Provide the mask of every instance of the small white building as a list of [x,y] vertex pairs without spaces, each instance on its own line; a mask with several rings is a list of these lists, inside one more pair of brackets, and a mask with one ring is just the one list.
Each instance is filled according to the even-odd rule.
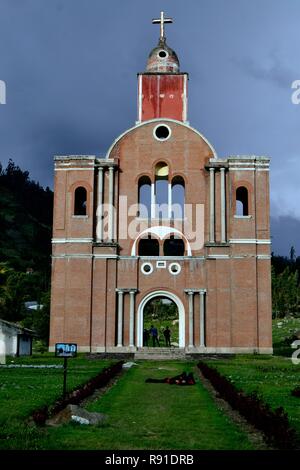
[[0,319],[0,354],[3,356],[7,355],[14,356],[28,356],[32,354],[32,340],[35,335],[33,331],[29,329],[21,327],[19,325]]

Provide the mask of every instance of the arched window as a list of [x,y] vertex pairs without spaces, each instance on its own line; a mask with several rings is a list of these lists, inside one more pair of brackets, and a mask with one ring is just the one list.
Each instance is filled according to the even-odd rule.
[[175,238],[174,236],[170,236],[170,238],[165,240],[163,246],[164,256],[184,256],[185,249],[185,245],[183,240],[179,238]]
[[144,238],[139,241],[138,252],[139,256],[159,256],[159,242],[157,239],[148,237],[149,238]]
[[159,162],[155,167],[155,198],[156,210],[155,217],[161,219],[167,219],[169,214],[168,205],[169,200],[168,181],[169,169],[167,164],[163,162]]
[[138,192],[139,212],[138,216],[146,219],[151,217],[151,181],[149,177],[143,176],[139,179],[138,188]]
[[172,218],[177,219],[183,219],[184,217],[185,192],[185,184],[183,178],[180,176],[175,176],[172,180]]
[[75,189],[74,200],[74,215],[78,215],[85,216],[87,213],[87,192],[85,188],[83,187],[78,187]]
[[241,216],[248,216],[249,214],[248,193],[247,187],[241,186],[236,189],[236,215]]

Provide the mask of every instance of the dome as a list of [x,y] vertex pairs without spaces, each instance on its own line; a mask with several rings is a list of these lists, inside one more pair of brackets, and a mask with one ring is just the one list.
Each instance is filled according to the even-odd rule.
[[157,46],[150,52],[147,63],[146,72],[155,73],[178,73],[180,68],[179,60],[176,54],[166,43],[165,38],[161,38]]

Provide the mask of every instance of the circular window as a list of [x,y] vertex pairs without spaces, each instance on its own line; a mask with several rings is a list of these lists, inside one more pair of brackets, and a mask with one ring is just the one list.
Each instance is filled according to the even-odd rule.
[[168,54],[165,50],[160,50],[158,54],[159,57],[161,58],[165,58],[169,55]]
[[179,263],[171,263],[168,268],[170,273],[173,275],[178,275],[181,271],[181,267]]
[[151,263],[143,263],[141,267],[141,270],[143,274],[148,275],[152,273],[153,271],[153,267]]
[[171,130],[168,126],[164,125],[157,125],[154,130],[154,134],[155,138],[161,141],[167,140],[171,135]]

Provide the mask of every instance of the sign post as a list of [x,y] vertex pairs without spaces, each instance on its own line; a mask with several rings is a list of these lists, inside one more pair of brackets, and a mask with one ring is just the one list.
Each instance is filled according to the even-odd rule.
[[64,363],[63,367],[64,371],[63,378],[63,399],[64,399],[66,395],[67,375],[67,359],[70,357],[76,357],[77,353],[77,344],[71,343],[56,343],[55,348],[55,356],[58,357],[64,358]]

